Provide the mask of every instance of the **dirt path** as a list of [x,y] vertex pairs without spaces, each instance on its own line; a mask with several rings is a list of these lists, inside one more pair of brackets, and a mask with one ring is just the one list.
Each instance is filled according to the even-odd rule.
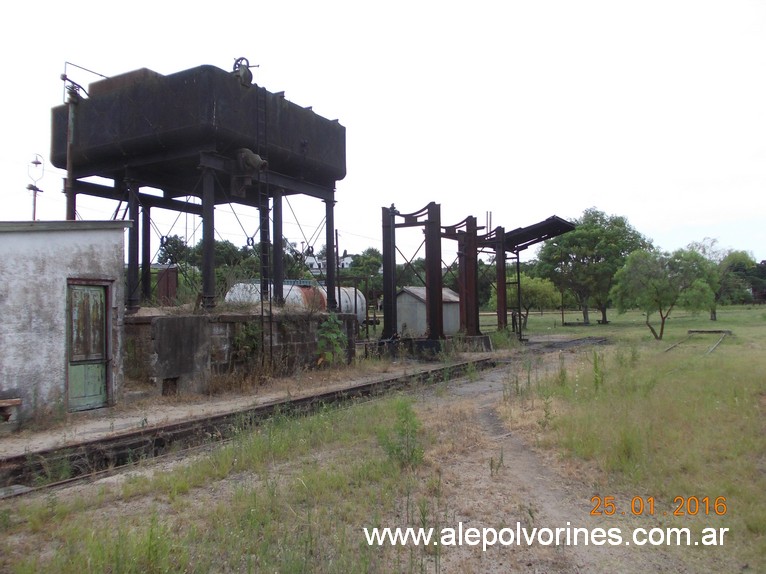
[[[592,469],[580,468],[534,446],[534,429],[509,431],[497,409],[507,397],[511,365],[480,373],[477,379],[457,381],[440,393],[426,397],[417,406],[425,423],[436,435],[436,441],[444,440],[447,444],[436,446],[431,465],[441,474],[443,489],[440,498],[444,522],[439,527],[462,528],[516,528],[517,522],[529,531],[534,528],[601,528],[608,529],[618,527],[627,541],[633,526],[650,528],[657,525],[625,517],[595,517],[590,515],[592,496],[613,494],[598,485],[605,482],[605,477],[594,475]],[[692,572],[665,548],[582,544],[582,534],[579,545],[502,545],[498,543],[484,552],[481,547],[449,546],[431,560],[434,571],[470,573],[530,572],[539,573],[601,573]],[[558,361],[558,353],[543,353],[546,361]],[[566,536],[565,529],[561,535],[562,542]]]

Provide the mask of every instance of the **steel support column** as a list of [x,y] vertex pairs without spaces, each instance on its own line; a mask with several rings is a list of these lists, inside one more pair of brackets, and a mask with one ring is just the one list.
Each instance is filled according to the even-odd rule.
[[127,298],[127,308],[129,312],[135,312],[139,307],[140,300],[139,285],[139,227],[138,223],[139,217],[138,185],[134,182],[126,182],[128,190],[128,208],[129,218],[132,224],[128,231],[128,257]]
[[427,339],[436,340],[444,338],[443,319],[443,281],[442,274],[440,205],[432,202],[427,205],[427,218],[425,224],[426,284],[426,319],[428,327]]
[[391,339],[397,331],[396,292],[395,217],[397,212],[393,203],[390,208],[382,207],[382,264],[383,286],[383,325],[381,335],[381,339]]
[[284,301],[283,293],[284,275],[284,245],[282,219],[282,190],[278,189],[273,192],[273,235],[274,239],[273,246],[273,297],[277,305],[283,305]]
[[336,270],[334,214],[334,192],[332,196],[325,200],[326,208],[326,283],[327,305],[328,310],[335,311],[338,309],[338,304],[335,291],[336,285]]
[[464,232],[458,232],[458,239],[459,275],[463,291],[460,298],[461,328],[467,336],[480,336],[478,289],[478,256],[477,221],[474,216],[469,216],[466,220],[466,227]]
[[211,169],[205,168],[202,175],[202,240],[203,246],[202,279],[203,286],[202,299],[203,308],[215,308],[215,291],[216,287],[215,274],[215,229],[214,216],[215,194],[215,174]]

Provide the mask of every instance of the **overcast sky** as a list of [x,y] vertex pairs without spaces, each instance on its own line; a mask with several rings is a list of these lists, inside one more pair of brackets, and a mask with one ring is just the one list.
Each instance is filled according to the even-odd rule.
[[[63,172],[50,166],[50,109],[64,101],[62,72],[85,86],[97,78],[79,67],[110,77],[144,67],[165,75],[209,63],[229,71],[237,57],[248,57],[257,83],[329,119],[338,119],[347,129],[347,177],[337,184],[336,226],[341,250],[357,253],[367,247],[381,248],[381,207],[393,204],[403,213],[418,211],[432,200],[441,204],[443,225],[457,223],[470,215],[513,230],[555,215],[571,220],[590,207],[624,217],[662,249],[671,250],[711,236],[723,247],[749,251],[758,260],[766,259],[766,6],[763,0],[562,1],[384,2],[335,1],[265,2],[256,1],[201,4],[174,2],[36,2],[4,14],[0,28],[5,127],[0,143],[0,181],[4,195],[0,220],[32,219],[32,193],[25,187],[34,181],[44,192],[38,195],[38,219],[64,219]],[[285,235],[299,245],[316,235],[325,212],[320,201],[292,196],[285,210]],[[215,212],[218,237],[242,246],[258,230],[257,211],[235,205],[237,218],[225,215],[232,209],[224,204]],[[194,219],[153,209],[159,235],[178,234],[196,242],[200,232]],[[83,219],[109,219],[117,204],[79,195],[78,212]],[[422,240],[416,229],[400,233],[400,249],[411,258]],[[44,175],[30,163],[37,153],[44,159]],[[445,261],[455,249],[445,241]]]

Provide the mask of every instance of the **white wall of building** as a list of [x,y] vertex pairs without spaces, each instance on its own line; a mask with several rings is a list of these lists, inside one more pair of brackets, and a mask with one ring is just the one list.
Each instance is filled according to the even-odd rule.
[[33,408],[66,410],[67,344],[67,293],[69,280],[97,281],[107,286],[108,337],[112,343],[107,352],[112,356],[107,383],[110,403],[120,394],[123,377],[122,360],[122,331],[124,307],[124,229],[131,223],[119,221],[73,221],[37,222],[0,222],[0,398],[22,398],[24,415],[33,414]]
[[[397,295],[396,303],[397,307],[397,331],[401,336],[418,338],[426,336],[427,328],[426,307],[425,296],[426,292],[425,287],[404,287]],[[443,327],[445,336],[452,336],[458,333],[460,328],[459,294],[445,287],[442,291],[443,303]]]

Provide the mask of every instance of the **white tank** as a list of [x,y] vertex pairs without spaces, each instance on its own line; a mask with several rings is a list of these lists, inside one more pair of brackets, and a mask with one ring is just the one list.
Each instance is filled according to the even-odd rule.
[[[285,302],[285,308],[292,308],[303,311],[325,311],[327,307],[327,294],[325,286],[307,285],[283,285],[283,298]],[[360,291],[354,288],[346,287],[340,287],[339,312],[355,314],[360,323],[365,320],[366,300]],[[260,283],[238,283],[230,288],[225,297],[225,302],[239,304],[255,304],[261,301]],[[336,287],[336,299],[339,294]]]

